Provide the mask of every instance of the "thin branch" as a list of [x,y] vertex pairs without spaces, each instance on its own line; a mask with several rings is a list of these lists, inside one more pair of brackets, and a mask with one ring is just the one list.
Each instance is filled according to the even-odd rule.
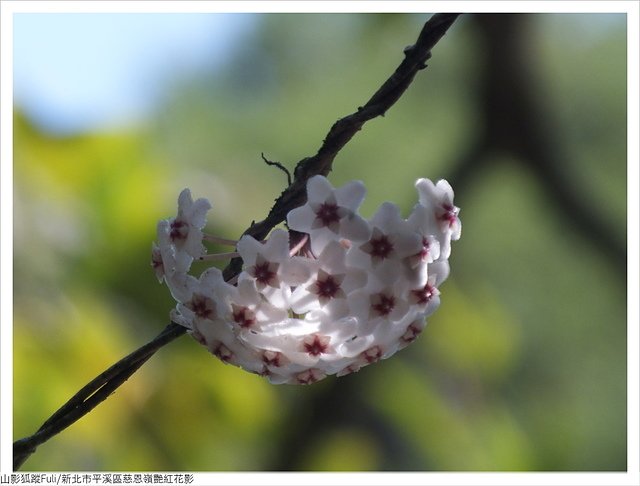
[[[267,236],[270,230],[285,219],[287,212],[305,203],[306,197],[305,189],[308,178],[318,174],[326,175],[330,172],[335,156],[362,127],[367,121],[384,114],[404,93],[419,70],[424,69],[434,47],[460,14],[435,14],[425,24],[415,44],[404,49],[405,58],[391,76],[362,108],[334,123],[316,155],[302,160],[298,163],[294,172],[294,179],[276,201],[270,212],[263,221],[255,222],[244,232],[260,240]],[[19,469],[37,447],[65,429],[88,413],[110,395],[131,376],[159,349],[186,332],[184,327],[171,323],[155,338],[118,362],[86,385],[42,425],[34,435],[14,441],[14,470]],[[242,260],[235,257],[224,270],[225,281],[233,282],[241,270]]]
[[34,435],[15,441],[13,445],[14,459],[14,469],[18,470],[30,455],[34,453],[37,447],[65,429],[88,413],[109,396],[146,362],[156,351],[186,332],[186,328],[172,322],[155,338],[116,363],[86,385],[48,419],[44,423]]
[[261,157],[266,164],[270,166],[274,166],[281,170],[282,171],[287,175],[287,185],[290,186],[292,182],[292,179],[290,171],[284,166],[279,162],[275,161],[271,161],[266,158],[264,154],[265,153],[261,153]]

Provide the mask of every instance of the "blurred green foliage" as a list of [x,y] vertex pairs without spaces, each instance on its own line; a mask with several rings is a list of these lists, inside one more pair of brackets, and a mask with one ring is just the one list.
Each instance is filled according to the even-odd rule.
[[[389,360],[340,380],[342,386],[372,411],[379,427],[360,426],[358,403],[333,403],[318,416],[305,416],[305,407],[331,392],[335,377],[310,387],[273,386],[260,378],[221,363],[186,336],[162,350],[99,408],[36,451],[23,470],[171,470],[224,471],[276,469],[296,452],[293,470],[626,470],[626,274],[583,234],[577,233],[547,195],[548,188],[508,155],[499,155],[458,195],[464,235],[454,246],[451,277],[442,288],[442,305],[416,343]],[[261,163],[260,152],[293,168],[298,160],[315,152],[332,122],[364,103],[401,60],[403,47],[412,43],[425,17],[416,15],[289,15],[263,15],[255,32],[238,46],[233,61],[220,70],[194,79],[177,79],[149,123],[126,131],[57,138],[41,132],[16,109],[14,132],[15,277],[14,282],[14,438],[31,434],[58,407],[90,379],[159,332],[167,323],[172,298],[156,281],[148,262],[157,220],[174,215],[178,192],[185,187],[214,202],[208,230],[221,236],[236,237],[253,221],[263,218],[286,182],[282,173]],[[626,233],[626,31],[624,15],[533,15],[530,43],[544,92],[569,156],[565,166],[596,216],[604,218],[612,235],[624,241]],[[369,192],[362,212],[369,216],[383,200],[395,201],[407,212],[417,198],[411,186],[417,177],[446,178],[480,122],[476,87],[483,51],[469,17],[460,19],[435,49],[429,67],[384,118],[371,121],[339,155],[330,178],[336,186],[354,178],[364,180]],[[387,456],[380,427],[410,451],[401,462]],[[333,405],[351,410],[354,419],[330,427]],[[303,450],[288,450],[286,441],[304,429]]]

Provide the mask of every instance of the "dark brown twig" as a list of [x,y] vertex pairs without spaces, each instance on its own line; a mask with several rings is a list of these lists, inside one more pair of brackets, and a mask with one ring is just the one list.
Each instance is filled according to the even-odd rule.
[[34,453],[37,447],[81,418],[92,410],[109,396],[149,359],[157,350],[185,333],[187,329],[172,322],[155,338],[116,363],[86,385],[48,419],[44,423],[34,435],[15,441],[13,445],[14,459],[13,465],[15,470],[19,469],[29,456]]
[[287,185],[290,186],[292,182],[292,179],[290,171],[283,165],[279,162],[275,161],[271,161],[266,158],[264,154],[265,153],[261,153],[261,157],[266,164],[270,166],[274,166],[281,170],[282,171],[287,175]]
[[[391,76],[363,107],[359,107],[357,111],[337,121],[332,127],[316,155],[300,160],[294,172],[294,179],[279,197],[265,219],[250,226],[244,233],[259,239],[266,237],[270,230],[285,219],[287,212],[305,203],[305,190],[307,179],[318,174],[329,174],[335,156],[362,127],[366,121],[382,115],[399,99],[411,83],[417,72],[425,68],[425,63],[431,56],[430,51],[443,36],[460,14],[435,14],[425,24],[415,44],[404,50],[405,58]],[[159,349],[186,332],[184,327],[171,323],[155,338],[118,362],[86,385],[42,425],[34,435],[14,441],[14,470],[19,469],[37,447],[74,423],[102,402],[131,376]],[[228,281],[240,273],[242,261],[235,257],[224,270],[224,277]]]

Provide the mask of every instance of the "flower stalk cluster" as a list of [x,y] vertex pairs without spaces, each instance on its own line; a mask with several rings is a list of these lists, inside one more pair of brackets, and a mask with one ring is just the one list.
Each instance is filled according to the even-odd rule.
[[[427,318],[440,304],[440,285],[448,277],[451,242],[460,238],[461,226],[450,185],[444,179],[434,183],[426,178],[417,180],[418,202],[407,219],[403,218],[398,207],[388,201],[382,204],[371,219],[365,219],[357,213],[366,193],[363,183],[355,181],[335,189],[324,176],[315,176],[308,180],[306,204],[289,212],[287,218],[288,231],[276,228],[264,242],[245,235],[237,242],[206,235],[203,231],[211,204],[205,199],[193,200],[187,188],[179,196],[177,217],[158,222],[157,241],[152,248],[152,265],[160,282],[166,283],[177,303],[170,316],[174,322],[186,327],[194,338],[222,361],[266,377],[273,383],[311,384],[331,375],[343,376],[382,359],[386,359],[415,340],[425,327]],[[208,260],[241,256],[244,267],[236,279],[227,283],[217,267],[209,267],[197,278],[188,272],[194,259]],[[203,240],[235,245],[236,251],[219,255],[207,255]]]

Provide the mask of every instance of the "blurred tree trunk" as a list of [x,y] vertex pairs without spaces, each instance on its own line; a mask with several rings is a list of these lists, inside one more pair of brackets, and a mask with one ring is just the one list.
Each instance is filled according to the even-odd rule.
[[480,171],[505,154],[524,164],[537,178],[551,201],[566,220],[567,226],[578,232],[608,258],[622,274],[626,274],[626,244],[615,237],[616,232],[606,222],[600,220],[589,202],[589,195],[577,185],[567,164],[569,150],[561,141],[553,107],[549,104],[539,74],[539,63],[532,45],[535,16],[519,14],[480,14],[472,16],[472,24],[485,55],[480,76],[479,102],[480,120],[476,139],[470,142],[470,149],[461,157],[449,179],[457,193],[463,193]]

